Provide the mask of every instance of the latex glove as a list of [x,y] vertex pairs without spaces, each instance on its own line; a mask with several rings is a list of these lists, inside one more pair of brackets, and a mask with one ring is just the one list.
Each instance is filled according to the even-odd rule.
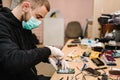
[[63,58],[64,56],[63,52],[59,49],[55,47],[50,46],[46,46],[51,50],[51,55],[56,57],[60,57]]
[[[59,61],[53,58],[49,58],[49,61],[56,70],[58,69],[58,66],[57,63]],[[60,62],[62,67],[60,68],[63,70],[65,70],[69,68],[69,65],[63,58]]]
[[64,60],[64,58],[62,61],[61,59],[62,70],[65,70],[69,68],[69,63],[68,65],[67,61]]
[[55,69],[56,71],[58,68],[56,64],[56,61],[54,59],[50,58],[49,57],[49,61]]

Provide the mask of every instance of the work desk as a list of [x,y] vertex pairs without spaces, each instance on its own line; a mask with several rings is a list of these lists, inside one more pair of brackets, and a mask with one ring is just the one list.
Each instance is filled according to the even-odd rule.
[[[80,60],[80,57],[73,58],[75,59],[73,60],[70,58],[66,56],[70,53],[70,52],[74,50],[74,54],[76,54],[80,56],[82,56],[82,55],[86,48],[86,46],[82,46],[78,44],[76,45],[78,46],[70,47],[66,46],[73,40],[69,40],[63,48],[62,51],[63,51],[65,55],[64,59],[67,60],[70,66],[70,68],[74,68],[75,70],[75,74],[57,74],[57,72],[55,72],[51,78],[51,80],[75,80],[74,78],[76,75],[76,74],[80,73],[80,71],[84,64],[82,60]],[[104,69],[107,75],[108,73],[108,72],[112,67],[116,68],[120,68],[120,61],[119,63],[120,59],[119,57],[118,59],[116,59],[117,66],[107,66],[106,64],[104,65],[108,68],[106,69]],[[87,63],[87,67],[92,67],[94,70],[94,68],[98,68],[98,66],[95,65],[90,59],[91,58],[87,58],[88,62]],[[98,77],[89,76],[85,76],[86,80],[98,80]],[[83,75],[81,74],[77,76],[78,80],[82,80]],[[104,73],[104,71],[100,70],[98,70],[102,73]],[[82,72],[86,74],[86,71],[84,71]],[[99,67],[104,67],[105,66],[101,66]],[[60,78],[64,77],[63,78],[63,79]],[[69,76],[69,79],[68,78]]]

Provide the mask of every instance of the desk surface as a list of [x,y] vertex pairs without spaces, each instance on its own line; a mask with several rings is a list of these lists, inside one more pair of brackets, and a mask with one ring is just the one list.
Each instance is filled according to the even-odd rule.
[[[51,80],[60,80],[63,76],[63,79],[61,80],[67,80],[67,77],[69,77],[69,79],[68,80],[73,80],[71,78],[77,74],[81,72],[80,71],[84,64],[82,60],[81,61],[79,57],[77,58],[75,58],[74,61],[70,62],[68,62],[70,66],[70,68],[75,68],[75,74],[58,74],[55,72],[51,78]],[[62,51],[64,52],[65,56],[65,60],[71,60],[71,58],[67,57],[67,53],[68,55],[71,51],[76,50],[74,54],[76,54],[80,56],[82,56],[82,54],[85,50],[86,47],[84,46],[82,46],[78,44],[77,46],[73,47],[67,47],[67,45],[73,40],[69,40],[63,48]],[[109,70],[113,67],[119,68],[120,66],[119,62],[120,60],[120,59],[116,59],[117,66],[108,66],[104,65],[108,68],[104,70],[106,71],[104,72],[108,73],[108,69]],[[90,67],[95,68],[99,68],[88,58],[87,57],[88,61],[87,66]],[[97,78],[95,77],[90,76],[86,76],[86,80],[97,80]],[[76,78],[80,78],[77,80],[82,80],[82,74],[81,74]],[[101,73],[105,73],[101,70],[100,71]],[[103,66],[102,66],[100,67],[105,67]],[[83,73],[85,72],[84,70]]]

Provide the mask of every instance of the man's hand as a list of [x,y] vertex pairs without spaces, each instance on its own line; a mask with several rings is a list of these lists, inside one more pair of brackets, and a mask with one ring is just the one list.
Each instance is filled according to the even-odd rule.
[[50,64],[52,64],[52,65],[55,69],[56,71],[58,68],[56,64],[56,61],[54,59],[50,58],[49,59]]
[[68,69],[69,67],[69,65],[64,59],[60,60],[60,62],[57,66],[58,60],[54,59],[56,58],[52,59],[54,58],[49,58],[49,61],[57,71],[58,67],[58,65],[61,65],[61,69],[64,70]]
[[61,59],[62,70],[65,70],[69,68],[69,63],[68,65],[67,61],[64,60],[64,58],[62,61]]
[[57,71],[57,68],[58,70],[57,63],[59,60],[62,67],[61,68],[65,70],[65,69],[69,68],[69,64],[63,59],[64,57],[64,53],[59,49],[55,47],[50,46],[46,46],[51,50],[51,58],[50,56],[49,61]]
[[64,56],[63,52],[59,49],[55,47],[50,46],[46,46],[51,50],[51,56],[55,56],[57,58],[63,58]]

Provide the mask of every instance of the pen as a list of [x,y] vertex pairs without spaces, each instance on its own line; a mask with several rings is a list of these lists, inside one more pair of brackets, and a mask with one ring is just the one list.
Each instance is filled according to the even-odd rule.
[[67,80],[69,80],[69,76],[67,76]]
[[61,63],[59,58],[56,65],[60,65]]
[[62,78],[59,79],[62,80],[63,80],[63,76]]
[[81,71],[85,71],[84,70],[86,66],[86,64],[84,64]]
[[67,56],[70,57],[77,51],[75,49],[71,51]]
[[71,79],[72,80],[73,80],[74,76],[74,74]]
[[78,66],[75,67],[79,70],[80,70]]

